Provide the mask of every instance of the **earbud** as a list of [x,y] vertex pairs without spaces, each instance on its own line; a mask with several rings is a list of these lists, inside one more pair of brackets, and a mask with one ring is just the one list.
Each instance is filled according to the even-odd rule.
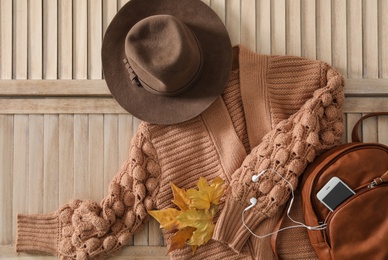
[[261,176],[262,175],[268,170],[266,169],[262,171],[258,174],[257,175],[253,175],[252,178],[252,182],[257,182]]
[[258,200],[254,197],[251,197],[250,200],[251,205],[244,209],[244,211],[246,211],[250,209],[256,205],[257,201]]

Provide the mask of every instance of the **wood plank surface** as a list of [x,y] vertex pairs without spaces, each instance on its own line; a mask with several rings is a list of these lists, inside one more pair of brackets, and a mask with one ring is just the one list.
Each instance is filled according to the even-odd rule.
[[12,54],[13,42],[12,32],[13,28],[13,14],[12,10],[13,6],[12,0],[2,0],[0,3],[0,79],[12,79],[12,70],[13,64],[12,60],[13,52]]
[[[109,183],[127,157],[131,142],[141,121],[128,113],[113,99],[103,78],[101,59],[101,46],[106,29],[116,13],[128,0],[0,0],[0,242],[0,259],[58,259],[54,257],[25,254],[16,254],[13,247],[16,231],[16,214],[21,213],[51,212],[74,198],[91,199],[99,203],[107,194]],[[322,60],[334,66],[345,78],[345,89],[346,99],[344,107],[345,130],[343,141],[351,141],[351,130],[356,121],[363,115],[370,112],[388,111],[388,15],[388,1],[379,0],[201,0],[211,7],[224,23],[233,45],[241,44],[252,50],[262,54],[287,54]],[[111,259],[168,259],[158,222],[151,220],[142,231],[134,236],[121,254]],[[377,141],[388,144],[388,116],[368,119],[359,130],[365,141]]]

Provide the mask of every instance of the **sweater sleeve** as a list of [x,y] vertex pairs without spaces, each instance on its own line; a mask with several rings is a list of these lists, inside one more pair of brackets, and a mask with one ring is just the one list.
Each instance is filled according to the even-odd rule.
[[109,193],[100,204],[89,200],[74,200],[53,213],[30,215],[18,215],[17,225],[18,229],[16,246],[17,252],[41,252],[59,256],[63,259],[84,259],[95,258],[102,259],[120,250],[130,239],[133,234],[138,231],[148,218],[147,210],[154,209],[155,198],[159,188],[160,169],[157,162],[156,152],[152,145],[149,134],[142,124],[132,142],[129,157],[112,181],[109,186]]
[[288,184],[273,171],[266,171],[256,184],[252,182],[252,176],[268,169],[273,169],[279,173],[292,184],[295,190],[298,183],[298,177],[302,174],[308,163],[312,161],[317,155],[340,143],[343,130],[342,115],[342,106],[344,102],[343,79],[334,69],[330,68],[325,72],[327,80],[323,87],[316,90],[311,98],[304,104],[300,110],[287,119],[279,122],[276,127],[267,134],[259,145],[252,149],[251,153],[247,156],[238,170],[233,174],[228,196],[215,228],[213,239],[226,243],[235,251],[239,252],[251,234],[242,224],[242,213],[249,203],[251,197],[257,198],[257,203],[252,209],[245,212],[245,223],[253,232],[265,218],[272,217],[289,198],[291,190]]

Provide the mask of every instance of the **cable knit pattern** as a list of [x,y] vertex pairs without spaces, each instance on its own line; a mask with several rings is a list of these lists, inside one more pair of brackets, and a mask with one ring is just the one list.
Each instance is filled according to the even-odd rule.
[[[246,221],[252,230],[256,229],[263,219],[274,215],[285,202],[289,199],[290,189],[287,183],[272,171],[268,171],[262,178],[261,182],[253,183],[252,176],[261,172],[266,169],[273,169],[281,174],[296,188],[300,176],[309,162],[313,161],[317,155],[340,143],[343,130],[341,109],[344,102],[343,79],[335,70],[326,65],[328,82],[326,86],[315,91],[312,98],[307,101],[298,111],[287,119],[280,121],[273,130],[268,133],[260,144],[247,156],[242,165],[234,174],[231,184],[230,195],[216,227],[214,239],[222,241],[228,244],[237,252],[241,250],[241,246],[244,245],[250,234],[241,223],[236,225],[236,219],[241,219],[242,210],[249,204],[249,198],[253,197],[257,198],[257,202],[252,211],[248,211],[246,215]],[[233,229],[226,229],[233,222]]]

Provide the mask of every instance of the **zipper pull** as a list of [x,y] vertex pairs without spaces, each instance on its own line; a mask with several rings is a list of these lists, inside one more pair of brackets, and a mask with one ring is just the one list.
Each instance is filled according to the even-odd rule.
[[376,178],[372,180],[372,181],[368,186],[368,188],[372,188],[385,182],[388,182],[388,169],[384,174],[379,177]]

